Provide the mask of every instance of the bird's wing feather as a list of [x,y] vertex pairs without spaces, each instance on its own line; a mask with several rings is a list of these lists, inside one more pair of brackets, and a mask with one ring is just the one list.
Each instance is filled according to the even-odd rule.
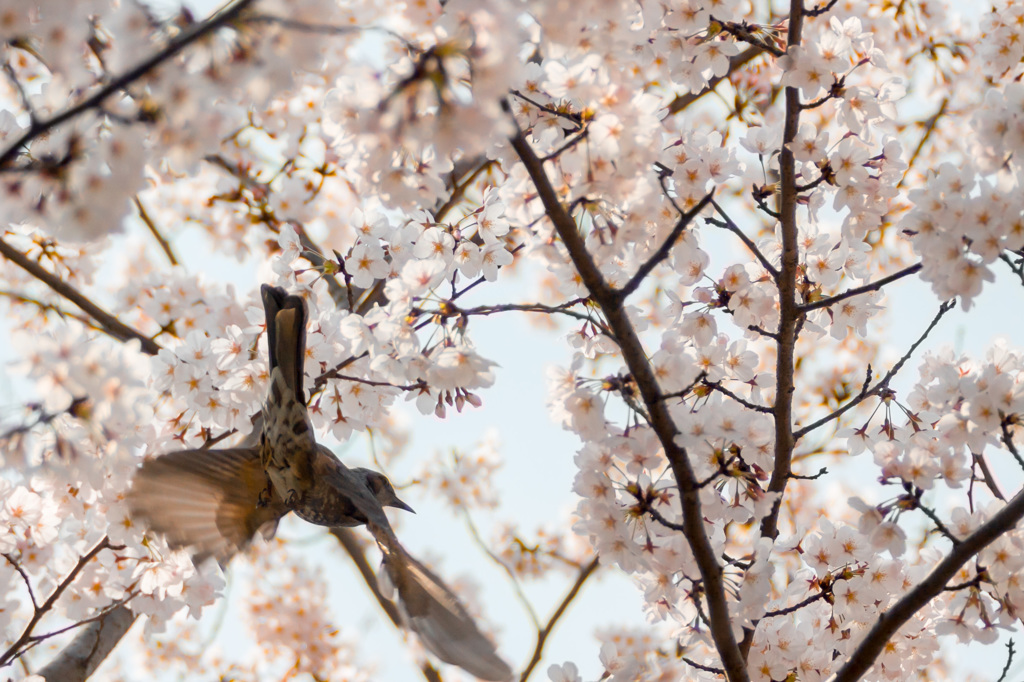
[[512,671],[508,664],[498,656],[495,646],[479,629],[474,619],[466,610],[456,596],[441,579],[408,553],[395,539],[394,535],[368,524],[369,528],[382,546],[385,557],[385,568],[399,595],[398,605],[408,627],[416,633],[427,650],[444,662],[455,665],[480,679],[495,682],[503,682],[512,678]]
[[132,516],[144,522],[154,531],[165,535],[171,548],[190,547],[197,565],[211,555],[224,565],[236,552],[245,548],[257,531],[272,525],[286,512],[279,500],[272,499],[264,506],[259,506],[261,492],[266,488],[266,480],[260,462],[258,449],[253,448],[180,451],[145,461],[137,473],[127,499]]

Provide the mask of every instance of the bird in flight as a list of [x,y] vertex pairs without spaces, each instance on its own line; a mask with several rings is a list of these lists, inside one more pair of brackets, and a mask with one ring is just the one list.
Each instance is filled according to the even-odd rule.
[[166,538],[170,548],[188,548],[197,564],[213,557],[224,567],[234,555],[245,549],[257,533],[271,538],[280,519],[291,511],[309,523],[328,527],[365,525],[382,551],[384,570],[397,591],[399,610],[407,627],[417,633],[425,647],[437,657],[482,679],[497,682],[510,679],[513,672],[446,584],[407,552],[397,539],[383,508],[388,506],[410,511],[383,474],[369,469],[346,467],[330,450],[315,441],[303,386],[307,309],[303,298],[264,284],[261,290],[266,317],[270,366],[269,386],[262,410],[262,427],[258,444],[248,447],[184,450],[146,460],[135,475],[127,500],[132,516]]

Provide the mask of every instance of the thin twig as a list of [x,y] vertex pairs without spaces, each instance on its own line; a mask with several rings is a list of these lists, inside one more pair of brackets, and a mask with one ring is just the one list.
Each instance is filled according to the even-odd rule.
[[108,98],[123,91],[127,87],[179,53],[191,44],[204,38],[235,20],[255,0],[239,0],[215,15],[184,30],[164,47],[121,75],[111,79],[85,99],[45,120],[37,121],[7,147],[0,155],[0,170],[4,168],[20,151],[26,149],[29,143],[47,132],[89,110],[98,107]]
[[924,133],[918,143],[907,164],[907,167],[902,176],[897,188],[902,187],[911,170],[937,126],[939,120],[945,113],[949,103],[950,98],[948,96],[943,98],[939,108],[927,121]]
[[706,195],[691,209],[681,215],[670,233],[662,244],[639,268],[626,284],[619,289],[615,293],[620,299],[624,300],[638,288],[654,268],[667,258],[679,238],[692,221],[708,203],[713,201],[714,189]]
[[1009,421],[1004,417],[1001,422],[1001,426],[1002,440],[1007,449],[1018,463],[1021,468],[1024,469],[1024,460],[1014,443],[1012,434],[1009,429]]
[[746,400],[737,394],[721,385],[721,382],[709,382],[705,381],[701,383],[707,387],[724,395],[747,408],[754,411],[767,414],[771,414],[773,410],[769,407],[763,405],[759,405]]
[[40,609],[29,577],[20,564],[13,556],[8,553],[4,553],[3,556],[21,577],[26,586],[30,600],[35,610]]
[[520,677],[520,682],[526,682],[534,669],[540,661],[543,655],[543,650],[547,639],[560,619],[577,596],[588,578],[595,572],[599,565],[599,558],[594,558],[591,562],[582,567],[574,583],[546,623],[544,627],[538,630],[537,639],[532,657]]
[[479,548],[498,566],[507,574],[514,590],[520,602],[526,611],[536,629],[541,630],[539,618],[536,611],[523,590],[522,585],[515,573],[499,556],[492,551],[484,541],[467,508],[461,507],[462,515],[473,539]]
[[960,542],[956,535],[947,527],[933,510],[923,505],[916,496],[909,496],[910,501],[914,508],[925,514],[935,525],[937,531],[947,539],[955,546]]
[[1011,638],[1007,643],[1007,659],[1001,674],[996,682],[1005,682],[1015,654],[1015,646],[1014,642]]
[[176,266],[180,264],[172,249],[169,243],[160,231],[146,210],[137,194],[133,200],[142,221],[146,226],[157,241],[171,265]]
[[798,430],[794,434],[795,439],[799,440],[812,431],[837,418],[862,402],[867,398],[878,393],[889,385],[891,381],[911,357],[918,347],[922,344],[944,315],[953,309],[954,301],[947,301],[941,304],[938,312],[924,332],[910,348],[879,382],[869,389],[866,381],[859,394],[844,405],[825,416]]
[[878,280],[846,291],[836,295],[801,305],[800,310],[806,313],[818,309],[832,306],[842,301],[862,294],[881,290],[884,286],[920,271],[923,266],[920,262]]
[[39,622],[52,608],[89,562],[101,551],[108,548],[115,549],[108,537],[104,536],[91,550],[81,557],[76,564],[63,580],[56,586],[48,598],[40,605],[34,608],[33,614],[20,635],[0,657],[0,667],[8,665],[23,652],[27,645],[31,646],[32,631]]
[[770,618],[787,615],[818,601],[825,597],[825,592],[821,591],[789,607],[771,611],[766,611],[761,618]]
[[[330,531],[338,540],[342,547],[352,560],[366,585],[382,609],[397,629],[404,629],[400,612],[393,602],[386,598],[380,590],[379,583],[375,572],[367,560],[363,549],[354,532],[350,528],[333,527]],[[421,673],[428,682],[443,682],[440,674],[429,662],[425,662],[420,669]]]
[[738,237],[757,259],[765,269],[776,280],[779,274],[778,269],[774,267],[752,240],[746,235],[724,211],[718,203],[712,199],[711,204],[719,215],[723,220],[725,224],[720,224],[716,221],[711,223],[733,232]]

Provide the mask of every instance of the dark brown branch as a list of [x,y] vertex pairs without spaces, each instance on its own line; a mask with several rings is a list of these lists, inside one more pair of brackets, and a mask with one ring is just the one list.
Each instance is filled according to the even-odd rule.
[[575,599],[589,577],[595,572],[599,565],[599,559],[595,558],[589,563],[581,568],[576,580],[547,622],[544,627],[538,630],[536,643],[532,657],[520,677],[520,682],[526,682],[534,669],[541,660],[545,643],[555,626]]
[[222,27],[234,21],[255,0],[239,0],[214,16],[185,30],[164,47],[123,74],[112,79],[81,102],[64,110],[45,120],[35,122],[0,154],[0,169],[4,169],[20,151],[25,149],[30,142],[66,122],[91,109],[97,108],[110,97],[122,91],[129,85],[138,80],[179,53],[191,44],[206,37]]
[[829,11],[837,4],[838,0],[830,0],[826,3],[818,6],[813,9],[806,10],[806,16],[817,17]]
[[1000,676],[995,682],[1005,682],[1013,660],[1015,652],[1015,646],[1014,642],[1011,638],[1007,643],[1007,659]]
[[941,534],[955,546],[959,544],[959,540],[942,521],[934,510],[922,504],[919,498],[911,495],[906,498],[914,509],[918,510],[925,514],[935,525],[937,532]]
[[832,678],[833,682],[856,682],[869,670],[894,634],[934,597],[941,593],[947,584],[967,562],[973,559],[986,547],[999,537],[1012,530],[1024,515],[1024,491],[1022,491],[988,521],[961,541],[931,572],[928,576],[908,592],[882,615],[857,647],[846,657],[846,662]]
[[14,263],[41,281],[58,294],[77,306],[96,321],[104,332],[121,341],[137,339],[141,342],[143,352],[154,356],[160,351],[160,346],[150,338],[129,327],[94,303],[69,284],[50,272],[2,239],[0,239],[0,255]]
[[[471,308],[458,308],[458,313],[470,316],[475,315],[486,316],[499,313],[515,311],[562,315],[590,323],[611,338],[614,338],[610,330],[599,320],[589,313],[581,313],[568,309],[574,306],[586,303],[585,299],[577,299],[572,301],[555,306],[540,304],[506,304],[484,305]],[[427,315],[432,311],[426,311]]]
[[844,405],[827,415],[796,431],[794,435],[795,439],[799,440],[812,431],[837,418],[862,402],[870,396],[879,394],[883,389],[887,388],[891,381],[911,357],[918,347],[922,344],[944,315],[951,311],[954,304],[951,300],[941,304],[938,312],[924,332],[910,348],[879,382],[871,388],[867,388],[870,378],[870,370],[866,381],[859,394]]
[[704,96],[711,92],[724,80],[728,79],[733,72],[741,68],[764,52],[763,48],[753,46],[729,58],[729,65],[728,72],[720,77],[714,77],[708,81],[708,85],[698,93],[690,93],[676,97],[669,105],[669,114],[673,115],[682,111]]
[[684,534],[693,553],[706,591],[710,615],[710,631],[730,682],[748,682],[749,678],[744,660],[733,634],[722,569],[708,537],[701,508],[700,489],[686,450],[676,443],[677,427],[662,397],[661,390],[642,344],[623,306],[622,297],[607,284],[590,254],[575,222],[559,199],[540,161],[520,131],[510,141],[531,178],[547,214],[566,248],[573,264],[593,299],[601,308],[649,413],[651,426],[665,450],[680,490],[680,502],[685,530]]
[[104,537],[91,550],[81,557],[73,568],[55,588],[47,599],[40,605],[34,608],[33,614],[20,635],[0,657],[0,667],[6,666],[23,653],[26,648],[31,646],[32,632],[41,619],[48,613],[89,562],[101,551],[108,548],[113,548],[108,538]]
[[692,667],[699,670],[718,675],[723,675],[724,671],[720,668],[700,664],[685,656],[680,656],[680,660],[681,660]]
[[[797,299],[797,281],[799,273],[799,237],[796,211],[799,195],[796,178],[796,163],[792,150],[793,142],[797,136],[802,108],[798,89],[790,86],[784,90],[785,107],[782,145],[779,152],[779,180],[778,217],[782,248],[779,273],[775,280],[779,297],[779,324],[776,334],[776,393],[773,414],[775,433],[774,462],[766,492],[776,495],[772,507],[760,522],[760,537],[775,539],[778,535],[778,521],[787,485],[791,478],[792,457],[797,441],[793,432],[793,405],[796,365],[795,350],[799,332],[798,324],[802,316]],[[802,0],[790,0],[787,49],[800,45],[802,40],[803,10]],[[745,661],[754,637],[756,622],[750,627],[745,627],[740,649]],[[756,190],[754,196],[765,211],[770,211],[757,196]]]
[[[799,197],[796,180],[796,164],[791,147],[798,133],[801,110],[799,89],[789,86],[785,90],[785,113],[782,145],[779,154],[780,192],[779,220],[782,244],[781,266],[777,280],[780,318],[778,331],[776,373],[777,389],[773,412],[776,436],[773,469],[766,492],[779,494],[770,511],[761,522],[761,537],[775,538],[778,532],[777,525],[783,495],[790,477],[790,467],[796,440],[793,433],[792,410],[795,387],[795,349],[797,338],[797,323],[802,314],[797,301],[797,282],[799,266],[799,241],[796,211]],[[802,0],[790,0],[788,47],[799,46],[802,40],[803,10]]]
[[716,201],[712,200],[712,205],[724,222],[724,223],[710,219],[706,219],[710,223],[734,233],[738,237],[757,259],[762,266],[774,279],[778,278],[779,272],[767,259],[756,245],[735,223],[724,211]]
[[821,591],[791,606],[776,610],[765,612],[762,618],[769,618],[787,615],[807,606],[825,597],[825,592]]
[[1012,434],[1009,429],[1009,423],[1007,419],[1003,417],[1001,424],[1002,440],[1007,449],[1018,463],[1021,468],[1024,469],[1024,460],[1014,443],[1013,440]]
[[618,297],[623,300],[635,291],[655,267],[667,258],[672,249],[683,232],[704,207],[713,201],[714,189],[706,195],[691,209],[681,215],[671,232],[655,253],[639,267],[637,271],[624,286],[615,292]]
[[722,394],[749,409],[757,412],[769,414],[773,412],[772,408],[750,402],[743,398],[737,394],[721,385],[721,382],[711,382],[703,381],[703,385]]
[[806,313],[817,309],[829,307],[849,298],[870,292],[879,291],[885,286],[900,279],[914,274],[920,271],[923,266],[920,262],[878,280],[846,291],[831,297],[801,305],[799,309]]
[[18,561],[12,555],[5,553],[2,555],[21,577],[25,585],[34,610],[38,610],[39,607],[30,578]]

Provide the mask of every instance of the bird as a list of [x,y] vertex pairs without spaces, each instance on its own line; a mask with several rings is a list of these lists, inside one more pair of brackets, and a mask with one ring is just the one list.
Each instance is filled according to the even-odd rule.
[[260,290],[265,311],[270,369],[267,394],[262,407],[258,442],[248,446],[184,450],[145,460],[134,476],[126,498],[131,516],[165,538],[171,549],[187,548],[197,566],[211,557],[224,567],[258,535],[272,537],[281,518],[291,512],[313,525],[350,527],[365,525],[382,552],[384,573],[398,594],[398,610],[406,627],[416,633],[427,650],[441,660],[460,667],[482,680],[502,682],[511,678],[512,671],[450,588],[401,545],[383,509],[388,506],[413,512],[398,496],[387,477],[371,469],[346,467],[328,448],[316,442],[303,388],[306,327],[308,314],[304,298],[265,284]]

